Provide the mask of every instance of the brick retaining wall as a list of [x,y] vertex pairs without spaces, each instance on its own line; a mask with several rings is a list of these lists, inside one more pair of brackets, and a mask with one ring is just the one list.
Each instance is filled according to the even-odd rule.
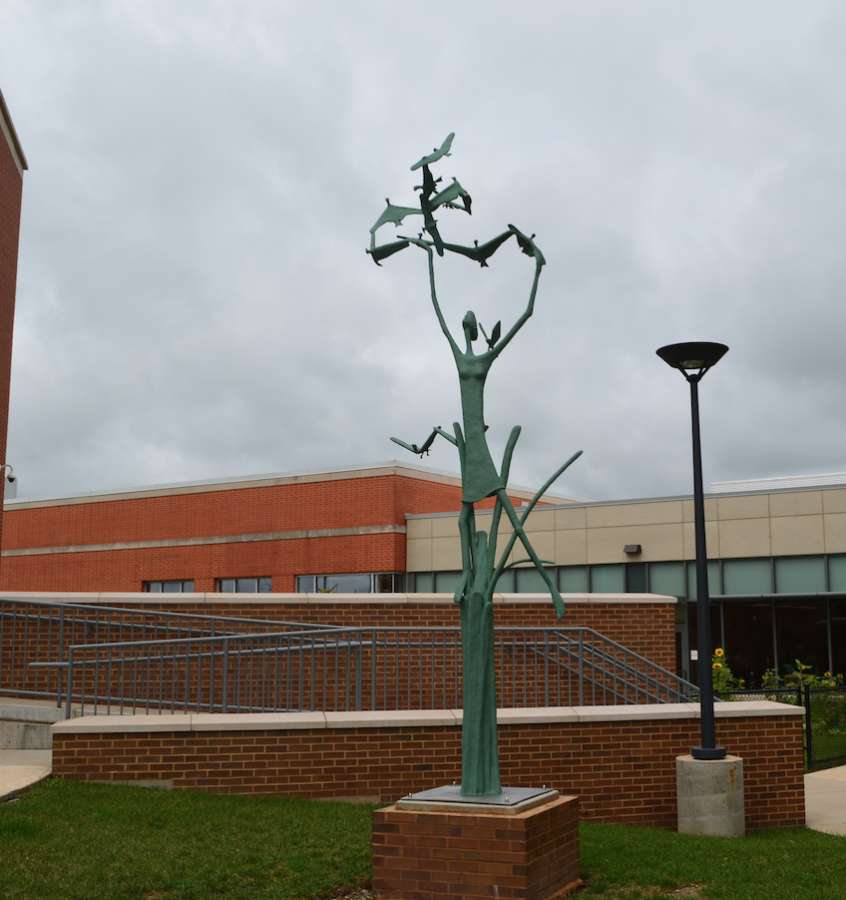
[[[159,782],[174,787],[225,793],[270,794],[316,798],[347,798],[389,803],[406,794],[460,779],[460,711],[239,715],[107,716],[70,720],[53,726],[53,775],[69,779],[127,782]],[[675,759],[699,742],[698,706],[670,703],[660,706],[592,707],[499,711],[499,738],[503,784],[518,786],[545,786],[579,796],[583,820],[676,828]],[[719,704],[717,710],[717,741],[744,760],[747,828],[798,826],[805,821],[801,709],[765,701]]]

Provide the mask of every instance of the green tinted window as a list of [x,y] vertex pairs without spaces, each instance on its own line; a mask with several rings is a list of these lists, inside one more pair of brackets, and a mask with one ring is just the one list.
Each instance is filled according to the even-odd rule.
[[418,573],[410,577],[413,581],[413,591],[419,593],[433,593],[433,573]]
[[776,593],[811,593],[822,592],[826,591],[825,568],[825,561],[823,557],[797,557],[775,559]]
[[587,566],[572,566],[559,568],[559,581],[558,585],[560,593],[587,593],[589,590],[589,583],[588,570]]
[[435,574],[435,593],[454,593],[460,584],[462,572],[440,572]]
[[846,556],[832,556],[828,558],[829,576],[829,589],[832,591],[846,591]]
[[667,596],[682,597],[686,596],[684,572],[684,563],[680,562],[649,563],[649,592]]
[[724,593],[729,595],[740,594],[763,594],[772,593],[772,580],[771,561],[767,559],[753,559],[749,560],[727,560],[723,562],[723,581]]
[[592,593],[625,593],[625,565],[618,564],[616,565],[596,565],[590,567],[590,589]]
[[[719,563],[716,561],[709,561],[707,566],[708,574],[708,591],[710,597],[716,596],[720,594]],[[696,581],[696,566],[694,562],[688,562],[687,568],[688,597],[695,600],[697,596]]]
[[[519,568],[515,569],[516,581],[516,593],[547,593],[548,589],[547,585],[542,576],[534,567],[530,568]],[[554,571],[551,573],[554,579]]]

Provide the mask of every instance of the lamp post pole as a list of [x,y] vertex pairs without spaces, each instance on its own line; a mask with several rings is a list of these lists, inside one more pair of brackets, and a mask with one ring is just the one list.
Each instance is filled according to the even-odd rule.
[[696,603],[699,664],[701,746],[692,748],[691,755],[697,760],[718,760],[726,758],[726,748],[716,745],[712,670],[708,664],[711,648],[710,603],[708,584],[707,559],[698,393],[698,385],[704,375],[728,350],[726,345],[704,342],[669,345],[658,350],[657,354],[672,367],[680,370],[690,385],[692,430],[694,490],[694,517],[697,599]]

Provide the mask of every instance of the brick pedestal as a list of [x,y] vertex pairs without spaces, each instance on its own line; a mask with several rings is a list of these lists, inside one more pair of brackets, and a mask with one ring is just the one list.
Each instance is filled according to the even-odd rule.
[[577,796],[563,796],[515,815],[475,812],[410,810],[393,806],[373,812],[373,886],[376,896],[393,900],[454,900],[465,897],[526,898],[530,900],[552,900],[569,893],[579,885],[579,809]]

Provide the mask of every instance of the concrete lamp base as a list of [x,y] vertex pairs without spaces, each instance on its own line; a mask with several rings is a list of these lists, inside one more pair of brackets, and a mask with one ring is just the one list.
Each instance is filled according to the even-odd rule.
[[718,836],[745,837],[745,809],[742,758],[727,755],[723,760],[699,760],[690,755],[676,757],[678,816],[678,833]]

